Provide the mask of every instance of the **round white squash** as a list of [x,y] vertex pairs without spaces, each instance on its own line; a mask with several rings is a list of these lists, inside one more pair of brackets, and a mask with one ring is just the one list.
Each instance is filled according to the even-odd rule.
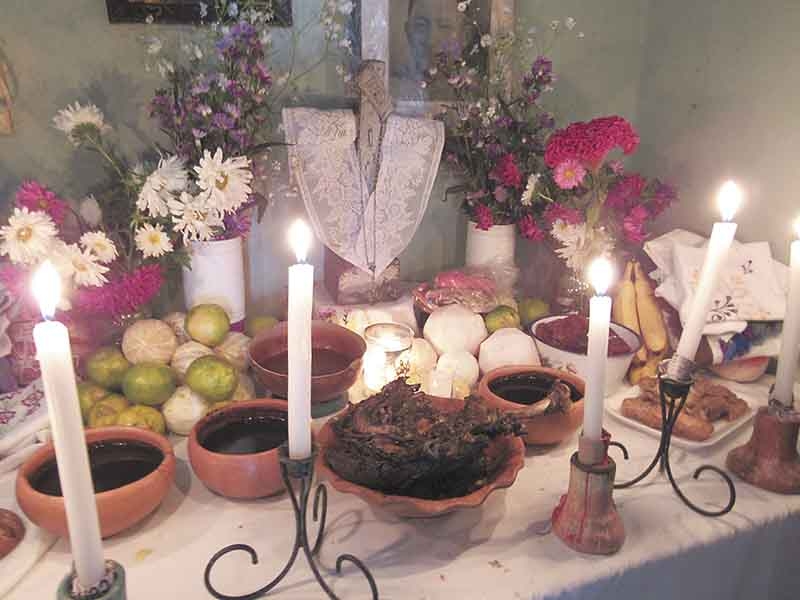
[[433,347],[427,340],[420,338],[413,338],[411,347],[399,355],[395,362],[395,367],[398,372],[406,372],[421,375],[435,369],[438,358],[436,352]]
[[168,428],[174,433],[181,435],[188,435],[195,423],[205,415],[209,405],[202,397],[194,392],[187,386],[180,386],[161,408]]
[[247,375],[243,373],[239,373],[239,383],[230,400],[233,402],[240,402],[255,399],[255,387],[251,378]]
[[249,366],[248,349],[251,339],[245,334],[238,332],[229,332],[226,336],[222,343],[214,348],[214,352],[219,356],[229,362],[240,371],[244,371]]
[[466,384],[467,387],[472,388],[477,383],[479,375],[479,367],[478,362],[473,355],[466,351],[462,350],[445,353],[439,359],[436,368],[438,372],[452,374],[454,381],[459,380]]
[[209,355],[214,353],[212,349],[198,342],[192,341],[188,341],[177,348],[172,359],[171,365],[181,381],[182,381],[190,365],[198,358]]
[[424,338],[431,343],[437,354],[441,355],[449,352],[464,351],[476,356],[480,345],[488,336],[483,317],[460,305],[454,304],[437,309],[429,317],[424,328]]
[[497,368],[508,366],[527,365],[541,365],[540,358],[533,339],[528,335],[516,328],[504,328],[498,330],[482,343],[480,347],[479,364],[481,372],[486,373]]
[[122,341],[122,351],[127,360],[134,364],[145,362],[157,362],[165,364],[169,364],[178,345],[177,339],[171,327],[162,321],[154,319],[144,319],[134,323],[125,331]]

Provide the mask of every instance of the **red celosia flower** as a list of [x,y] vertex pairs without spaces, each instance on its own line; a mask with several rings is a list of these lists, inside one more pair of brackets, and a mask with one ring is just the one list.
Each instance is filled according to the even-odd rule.
[[555,221],[561,220],[567,224],[578,224],[584,221],[582,214],[578,210],[558,204],[552,204],[544,211],[544,219],[551,227]]
[[67,205],[65,201],[57,197],[56,194],[44,186],[35,181],[26,181],[18,189],[16,195],[16,205],[21,208],[25,207],[30,211],[38,211],[47,213],[57,225],[62,225],[67,211]]
[[501,157],[490,173],[489,178],[495,181],[499,181],[503,186],[519,189],[522,184],[522,175],[517,165],[514,155],[509,153]]
[[124,315],[135,313],[156,296],[164,282],[161,266],[157,264],[148,264],[129,272],[124,273],[100,287],[85,287],[77,290],[75,296],[75,305],[87,315],[106,316],[113,318],[118,318]]
[[646,208],[641,205],[637,205],[627,214],[623,220],[623,231],[627,240],[634,243],[640,243],[645,240],[647,233],[645,229],[645,223],[650,218],[650,214]]
[[477,228],[485,231],[490,229],[493,226],[494,222],[492,213],[488,206],[479,203],[475,208],[475,217]]
[[521,234],[524,238],[533,241],[540,241],[544,239],[545,235],[544,231],[539,226],[535,220],[531,215],[526,215],[517,223]]
[[619,116],[610,116],[592,120],[588,122],[576,122],[563,129],[557,131],[549,138],[545,154],[545,163],[553,169],[566,160],[574,159],[579,161],[590,169],[596,169],[603,161],[609,152],[616,147],[620,147],[625,154],[631,154],[639,144],[639,136],[629,122]]

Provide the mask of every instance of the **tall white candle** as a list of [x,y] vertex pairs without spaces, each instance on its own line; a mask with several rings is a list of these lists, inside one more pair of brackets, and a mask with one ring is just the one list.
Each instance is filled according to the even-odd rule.
[[583,434],[587,439],[599,441],[602,437],[602,427],[605,391],[605,381],[608,346],[608,340],[612,300],[606,293],[611,284],[613,276],[612,264],[605,258],[598,258],[589,267],[589,279],[596,293],[590,300],[587,358],[587,371],[584,410]]
[[300,459],[310,457],[312,448],[311,435],[311,406],[312,342],[311,334],[312,320],[314,272],[313,265],[305,263],[311,242],[311,231],[303,221],[299,220],[292,225],[289,233],[290,243],[296,255],[298,263],[289,267],[288,320],[288,433],[289,453],[291,458]]
[[[33,334],[46,397],[62,492],[66,512],[72,555],[79,585],[85,590],[97,585],[105,574],[105,569],[98,516],[78,397],[68,330],[61,322],[47,320],[36,325]],[[60,281],[58,273],[50,262],[46,261],[34,274],[33,290],[46,320],[52,318],[60,297]]]
[[[783,324],[781,348],[777,369],[776,379],[773,396],[776,400],[787,406],[791,406],[793,401],[793,389],[798,360],[800,356],[800,239],[791,243],[790,260],[790,286],[787,299],[785,316]],[[795,222],[795,234],[800,238],[800,219]],[[794,400],[796,409],[800,411],[800,397]]]
[[717,286],[720,274],[735,236],[737,224],[731,221],[741,202],[741,191],[733,181],[727,181],[721,188],[718,194],[718,204],[724,221],[714,224],[702,268],[693,298],[688,318],[684,324],[682,334],[675,354],[693,362],[700,343]]

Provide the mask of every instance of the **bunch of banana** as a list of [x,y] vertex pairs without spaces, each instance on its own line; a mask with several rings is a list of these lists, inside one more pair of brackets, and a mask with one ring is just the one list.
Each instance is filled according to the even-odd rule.
[[638,261],[632,259],[627,264],[613,302],[612,320],[636,332],[642,339],[644,343],[634,357],[628,373],[628,380],[635,385],[644,377],[655,376],[658,364],[669,350],[669,342],[665,323],[660,309],[656,301],[651,283]]

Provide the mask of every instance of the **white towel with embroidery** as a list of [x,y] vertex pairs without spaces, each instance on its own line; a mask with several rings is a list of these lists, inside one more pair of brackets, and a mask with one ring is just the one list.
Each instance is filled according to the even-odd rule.
[[41,379],[37,379],[25,388],[16,392],[0,395],[0,474],[16,469],[21,464],[36,450],[49,440],[49,419]]

